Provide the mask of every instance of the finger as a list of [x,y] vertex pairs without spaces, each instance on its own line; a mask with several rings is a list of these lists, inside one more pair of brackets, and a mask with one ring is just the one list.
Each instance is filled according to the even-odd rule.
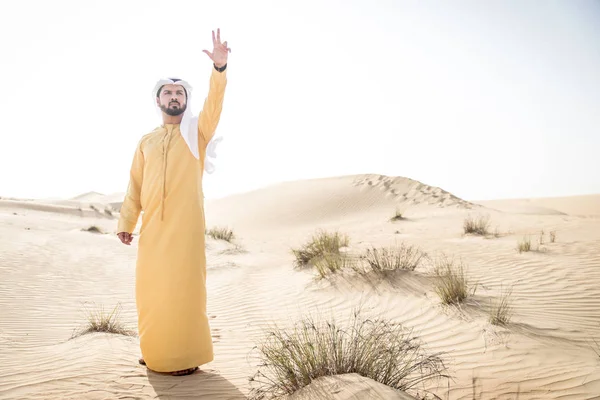
[[217,31],[217,42],[220,43],[221,43],[220,36],[220,28],[218,28]]
[[208,55],[212,60],[213,58],[213,54],[207,50],[203,50],[204,53]]
[[213,29],[212,34],[213,47],[215,45],[216,45],[215,33]]

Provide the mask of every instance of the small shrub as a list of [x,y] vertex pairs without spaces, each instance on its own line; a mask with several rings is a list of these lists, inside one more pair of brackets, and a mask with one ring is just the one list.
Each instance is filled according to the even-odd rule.
[[105,312],[103,306],[95,310],[87,310],[87,323],[85,327],[74,333],[72,337],[73,338],[90,333],[98,332],[131,336],[135,336],[136,332],[125,327],[120,319],[120,304],[117,304],[111,312]]
[[517,249],[519,253],[532,251],[530,250],[532,249],[531,242],[531,238],[529,237],[522,237],[524,238],[520,241],[519,241],[517,245]]
[[[441,256],[435,263],[435,267],[434,271],[436,279],[434,289],[444,304],[457,304],[463,301],[470,295],[469,290],[469,283],[465,272],[463,263],[461,262],[456,265],[453,259],[449,259],[445,256]],[[476,287],[475,285],[471,294],[474,294]]]
[[212,228],[206,232],[206,234],[216,240],[223,240],[227,242],[231,242],[235,237],[233,231],[225,227],[214,227]]
[[550,242],[553,243],[555,242],[556,238],[556,231],[550,231],[549,236],[550,234]]
[[349,238],[347,235],[336,232],[331,233],[320,229],[316,234],[314,234],[308,242],[298,249],[292,249],[292,252],[296,259],[295,262],[297,266],[305,266],[310,264],[326,255],[332,255],[340,254],[340,248],[349,246]]
[[399,208],[397,208],[393,217],[389,219],[391,220],[389,221],[397,221],[405,219],[403,211]]
[[317,258],[312,261],[318,273],[321,278],[326,278],[329,274],[334,274],[344,269],[349,268],[353,268],[354,264],[351,258],[343,254],[329,253]]
[[424,257],[427,257],[426,253],[422,251],[417,247],[412,245],[408,246],[403,243],[399,246],[394,246],[386,248],[374,248],[367,249],[364,259],[375,273],[383,273],[400,270],[407,270],[414,271]]
[[501,293],[500,299],[493,305],[490,311],[490,316],[489,320],[491,324],[504,326],[509,323],[512,316],[512,308],[510,304],[510,297],[512,293],[512,289],[510,289],[503,294]]
[[427,354],[414,336],[400,325],[379,318],[373,319],[362,318],[357,311],[348,325],[342,325],[333,320],[316,320],[311,317],[302,320],[289,330],[284,330],[274,327],[267,330],[264,341],[258,347],[260,368],[250,380],[260,386],[251,390],[249,399],[272,399],[291,394],[306,386],[319,377],[350,373],[355,373],[374,380],[398,390],[409,390],[430,379],[444,377],[445,366],[439,354]]
[[490,216],[480,216],[476,218],[469,215],[463,222],[463,229],[465,234],[473,234],[485,236],[489,233],[490,220]]

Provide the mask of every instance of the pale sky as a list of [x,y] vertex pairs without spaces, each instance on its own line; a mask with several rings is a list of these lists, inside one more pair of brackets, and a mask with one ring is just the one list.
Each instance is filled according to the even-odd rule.
[[289,180],[367,173],[409,177],[470,200],[600,193],[600,0],[486,1],[390,1],[379,0],[347,1],[247,1],[44,1],[19,0],[0,3],[1,73],[4,78],[0,107],[3,127],[0,144],[0,196],[27,197],[72,197],[91,190],[107,194],[126,191],[132,155],[139,138],[161,123],[155,110],[151,90],[159,78],[177,75],[194,85],[192,108],[197,114],[207,92],[212,63],[202,49],[212,50],[211,31],[219,27],[232,52],[229,56],[228,84],[218,135],[225,137],[217,151],[217,172],[204,178],[206,198],[215,198]]

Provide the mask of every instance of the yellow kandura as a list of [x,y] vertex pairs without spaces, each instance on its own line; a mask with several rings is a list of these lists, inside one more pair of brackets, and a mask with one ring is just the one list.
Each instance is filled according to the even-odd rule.
[[[119,236],[124,244],[130,244],[140,213],[142,218],[136,264],[136,299],[140,345],[143,361],[149,369],[159,372],[193,372],[197,367],[212,361],[214,356],[207,309],[204,198],[202,185],[207,145],[214,136],[221,114],[227,80],[226,59],[219,58],[220,37],[216,40],[213,32],[214,52],[209,54],[214,63],[211,73],[208,95],[198,118],[192,120],[197,127],[197,140],[187,140],[180,131],[183,105],[187,103],[186,85],[165,85],[156,101],[162,107],[164,124],[141,138],[135,151],[130,171],[130,180],[118,223]],[[230,51],[224,42],[225,53]]]

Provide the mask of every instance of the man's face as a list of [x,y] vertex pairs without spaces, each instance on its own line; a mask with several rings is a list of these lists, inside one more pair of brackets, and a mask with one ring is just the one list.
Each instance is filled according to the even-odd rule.
[[162,87],[157,101],[161,110],[168,115],[175,116],[182,114],[185,110],[187,106],[186,95],[184,89],[181,85],[168,84]]

